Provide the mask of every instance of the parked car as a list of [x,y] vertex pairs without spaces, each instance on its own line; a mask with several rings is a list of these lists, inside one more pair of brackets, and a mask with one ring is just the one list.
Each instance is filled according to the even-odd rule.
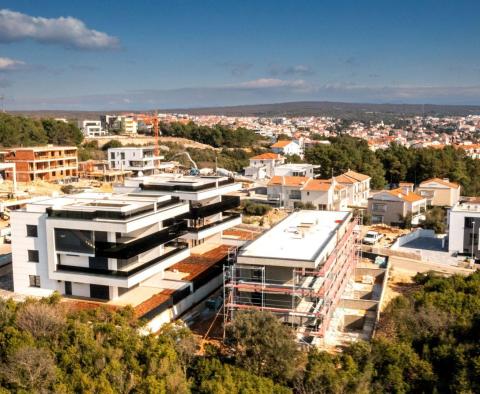
[[375,231],[368,231],[364,237],[362,241],[365,244],[373,245],[377,243],[384,235],[379,233]]

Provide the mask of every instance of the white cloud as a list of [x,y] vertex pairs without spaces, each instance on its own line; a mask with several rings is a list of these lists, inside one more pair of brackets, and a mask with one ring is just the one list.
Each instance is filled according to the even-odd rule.
[[69,48],[86,49],[103,49],[116,48],[120,45],[118,39],[103,32],[87,28],[84,22],[78,19],[71,17],[48,18],[31,16],[21,13],[5,9],[0,10],[0,42],[13,42],[31,39],[43,43],[59,44]]
[[16,70],[25,66],[25,62],[19,60],[13,59],[6,57],[0,57],[0,71],[9,71]]
[[248,81],[232,85],[227,85],[227,87],[232,87],[250,89],[262,89],[281,88],[285,88],[304,89],[308,87],[307,83],[303,80],[286,80],[271,78],[261,78],[256,80]]

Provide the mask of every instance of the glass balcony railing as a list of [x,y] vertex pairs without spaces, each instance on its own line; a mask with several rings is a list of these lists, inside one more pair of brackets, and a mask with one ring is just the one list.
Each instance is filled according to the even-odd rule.
[[127,278],[155,265],[163,262],[167,259],[176,255],[188,248],[188,244],[181,242],[173,242],[165,244],[166,247],[172,247],[173,249],[153,259],[135,267],[129,270],[115,270],[96,268],[82,267],[59,264],[57,264],[57,271],[98,275],[116,277]]
[[191,207],[190,212],[188,218],[193,219],[203,218],[212,215],[239,207],[240,203],[240,197],[236,196],[223,196],[220,202],[198,207]]
[[122,259],[128,259],[152,249],[155,247],[165,244],[185,234],[187,226],[185,222],[181,222],[134,241],[125,243],[107,242],[95,242],[95,256]]
[[187,227],[187,231],[193,233],[198,233],[205,230],[218,226],[224,223],[226,223],[234,219],[241,217],[241,214],[237,213],[229,212],[224,212],[223,215],[227,216],[223,218],[222,219],[205,225],[200,227]]

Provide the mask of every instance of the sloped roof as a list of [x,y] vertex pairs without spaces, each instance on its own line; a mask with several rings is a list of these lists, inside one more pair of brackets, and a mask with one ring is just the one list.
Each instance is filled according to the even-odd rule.
[[430,183],[437,183],[439,184],[447,187],[456,189],[460,187],[460,185],[456,183],[452,182],[439,178],[431,178],[420,183],[419,187],[428,186],[427,184]]
[[311,178],[307,177],[289,176],[273,176],[270,180],[268,184],[269,185],[275,185],[294,186],[302,186]]
[[281,158],[281,155],[280,155],[276,153],[267,152],[250,158],[250,160],[254,159],[255,160],[276,160]]
[[350,170],[347,171],[347,172],[342,175],[344,175],[354,179],[358,181],[364,181],[370,179],[371,177],[367,175],[363,174]]
[[407,202],[414,202],[422,200],[426,199],[425,198],[415,193],[411,192],[410,191],[407,195],[401,190],[403,189],[397,188],[399,189],[395,189],[388,191],[391,194],[398,197]]
[[305,185],[302,189],[302,190],[309,191],[327,191],[331,188],[331,183],[323,182],[320,180],[314,179],[310,179]]
[[292,143],[294,141],[286,140],[280,140],[271,146],[273,148],[283,148]]

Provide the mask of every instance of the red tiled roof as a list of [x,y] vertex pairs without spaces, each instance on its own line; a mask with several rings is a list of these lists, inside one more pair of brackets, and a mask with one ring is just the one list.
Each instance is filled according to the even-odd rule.
[[269,153],[264,153],[250,158],[251,161],[253,159],[258,160],[276,160],[281,158],[281,155],[275,153],[267,152]]
[[275,148],[283,148],[290,144],[293,141],[285,140],[282,140],[278,141],[270,147]]

